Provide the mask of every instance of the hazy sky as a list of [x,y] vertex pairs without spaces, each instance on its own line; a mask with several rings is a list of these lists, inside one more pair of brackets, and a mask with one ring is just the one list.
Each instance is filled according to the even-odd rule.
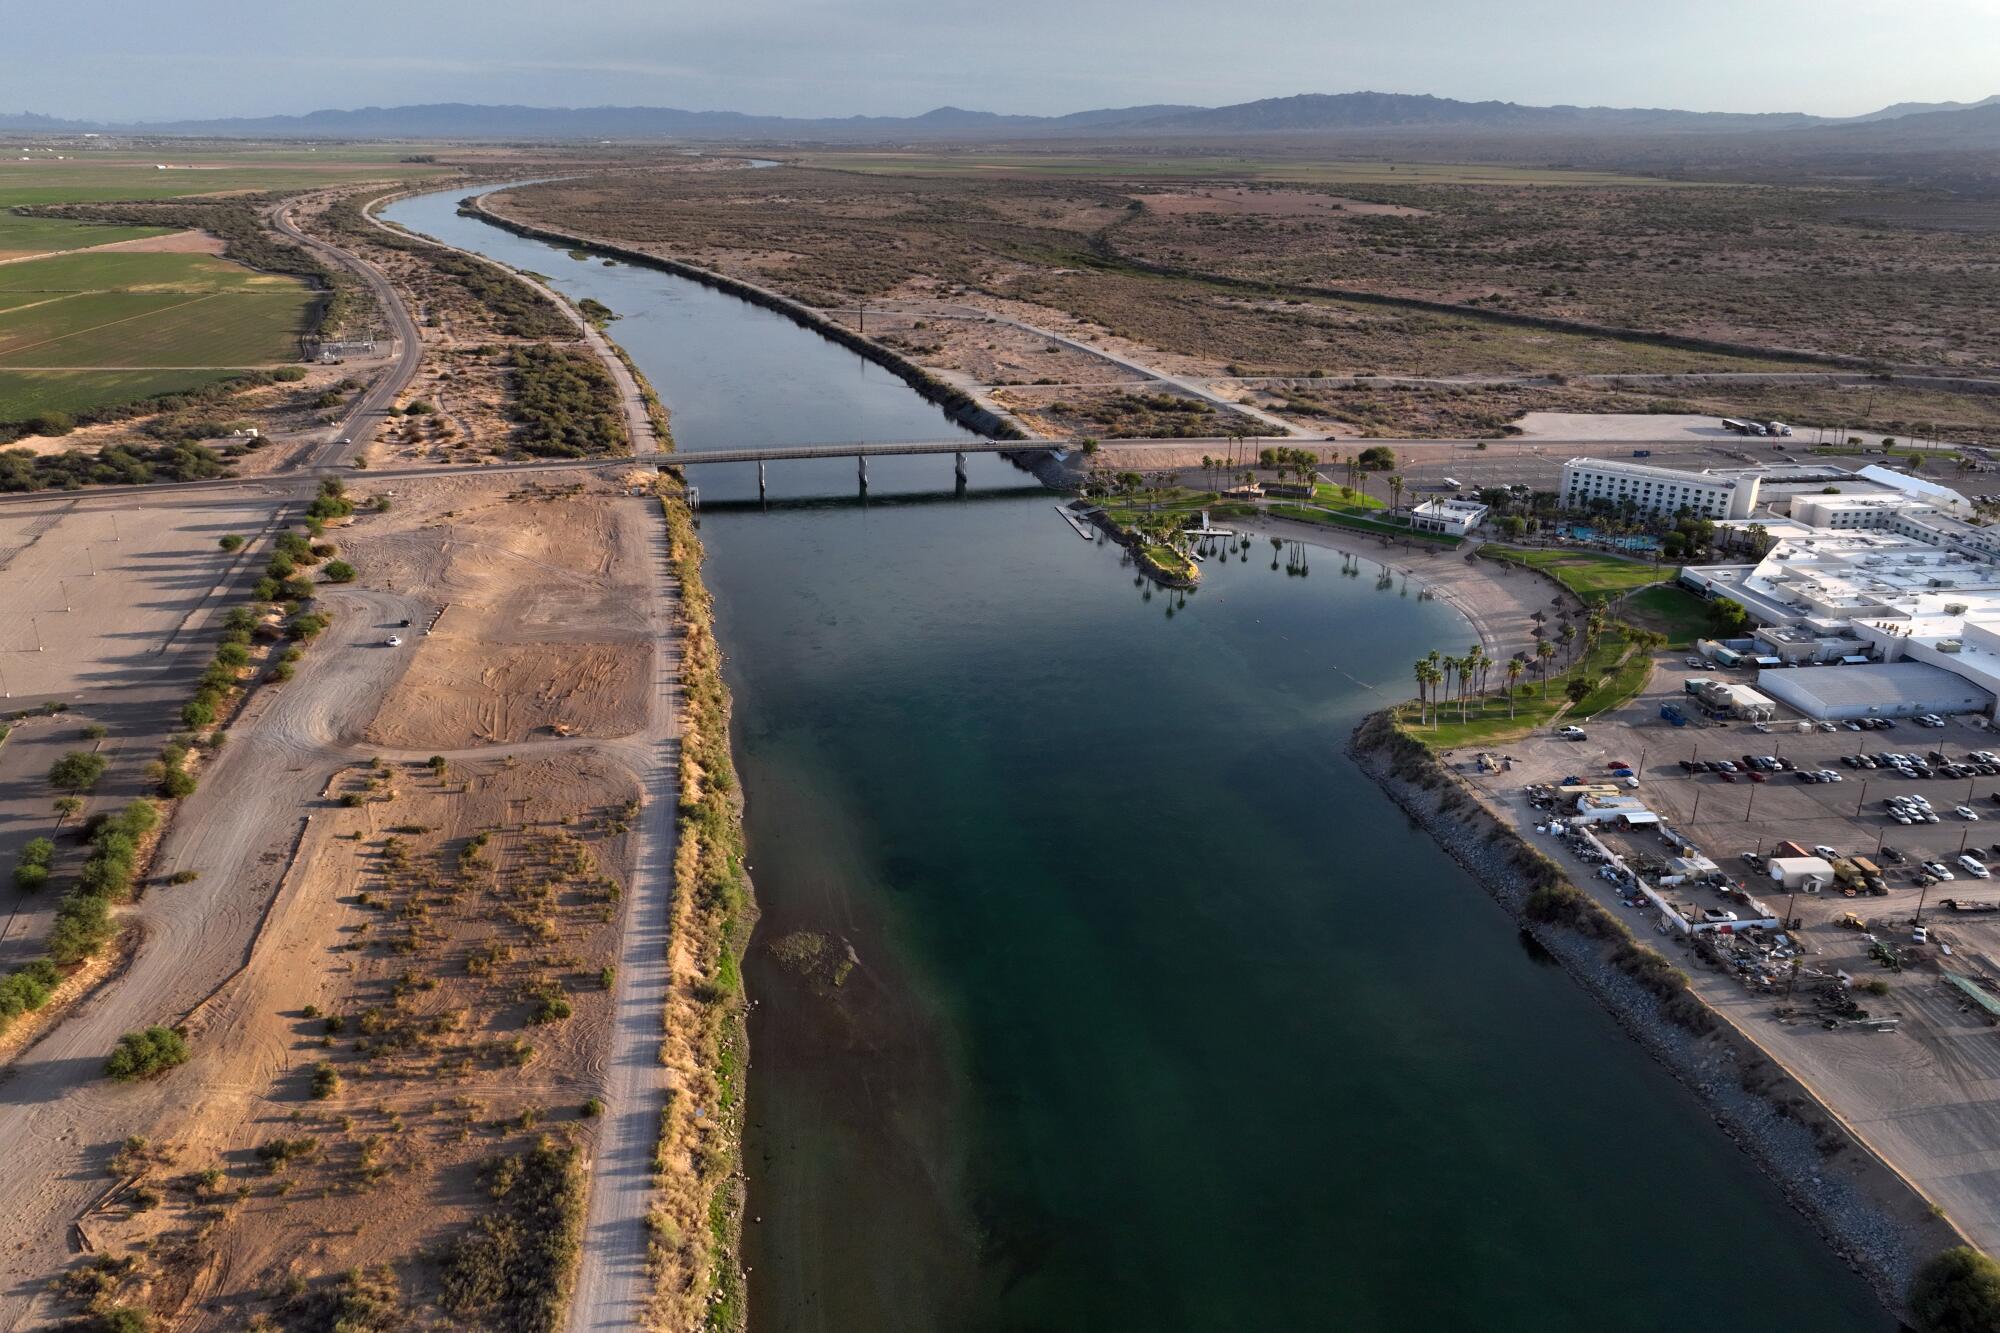
[[0,8],[8,72],[0,108],[80,117],[137,118],[262,114],[434,101],[510,102],[543,105],[643,104],[798,115],[911,114],[945,103],[985,110],[1044,113],[1153,102],[1216,104],[1294,93],[1368,89],[1526,102],[1855,113],[1900,100],[1974,100],[2000,91],[2000,0],[1192,0],[366,0],[98,0],[87,7],[25,0]]

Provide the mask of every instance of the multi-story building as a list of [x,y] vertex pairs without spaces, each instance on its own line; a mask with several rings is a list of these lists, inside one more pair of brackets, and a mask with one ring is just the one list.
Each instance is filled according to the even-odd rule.
[[1682,513],[1714,520],[1748,517],[1756,507],[1762,475],[1756,471],[1690,471],[1619,461],[1580,457],[1565,462],[1560,493],[1564,508],[1587,511],[1599,499],[1621,509],[1629,502],[1636,513],[1671,517]]

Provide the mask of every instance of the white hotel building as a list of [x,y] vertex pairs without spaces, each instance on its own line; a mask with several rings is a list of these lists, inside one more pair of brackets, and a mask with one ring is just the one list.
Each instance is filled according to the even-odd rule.
[[1690,471],[1618,461],[1579,457],[1565,462],[1560,494],[1563,507],[1585,512],[1595,500],[1603,499],[1616,507],[1630,499],[1639,513],[1672,516],[1685,509],[1693,516],[1715,520],[1750,517],[1758,502],[1761,473]]

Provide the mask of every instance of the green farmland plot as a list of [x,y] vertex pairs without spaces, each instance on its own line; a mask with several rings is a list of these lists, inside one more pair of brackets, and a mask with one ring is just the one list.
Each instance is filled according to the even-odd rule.
[[0,267],[0,368],[44,367],[138,369],[157,367],[242,367],[294,361],[314,293],[293,278],[258,273],[203,254],[103,252],[60,256]]
[[98,406],[124,403],[206,387],[235,375],[233,370],[61,371],[27,371],[0,369],[0,423],[29,420],[52,412],[72,416]]

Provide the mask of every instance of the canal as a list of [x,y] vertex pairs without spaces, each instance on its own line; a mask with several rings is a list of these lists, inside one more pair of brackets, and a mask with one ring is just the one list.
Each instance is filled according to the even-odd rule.
[[[1116,547],[1080,540],[1008,463],[973,457],[969,498],[952,500],[949,457],[871,463],[871,502],[854,503],[852,462],[772,466],[773,495],[825,500],[707,513],[703,532],[731,683],[761,921],[745,970],[752,1000],[746,1244],[753,1327],[761,1330],[1148,1329],[1733,1330],[1770,1325],[1887,1331],[1891,1322],[1694,1103],[1561,972],[1536,958],[1501,911],[1345,759],[1344,739],[1361,716],[1408,693],[1413,659],[1470,640],[1464,620],[1373,564],[1314,549],[1302,576],[1261,543],[1204,567],[1204,588],[1183,600],[1143,586]],[[454,215],[462,190],[404,200],[386,211],[404,225],[536,272],[619,313],[611,329],[669,404],[678,448],[944,437],[948,423],[888,373],[770,313],[662,272],[585,258]],[[755,496],[754,472],[697,475],[706,497]],[[805,943],[828,944],[852,969],[801,966]]]

